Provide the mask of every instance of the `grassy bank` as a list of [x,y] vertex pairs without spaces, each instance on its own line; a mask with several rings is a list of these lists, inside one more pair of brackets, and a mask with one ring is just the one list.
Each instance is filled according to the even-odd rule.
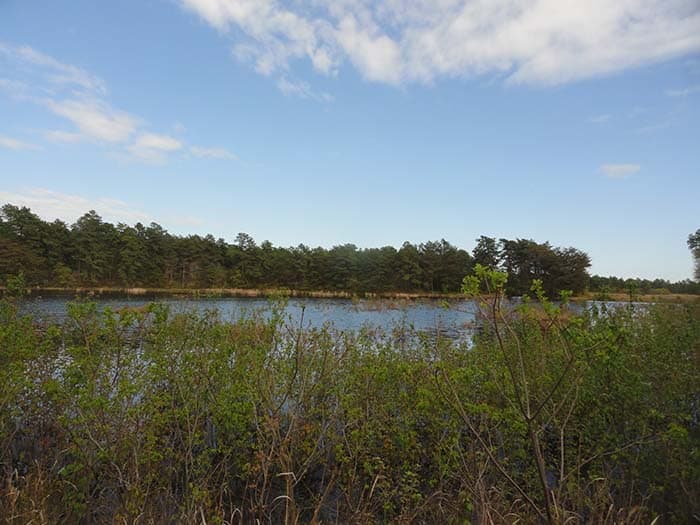
[[[278,288],[178,288],[108,287],[29,287],[26,292],[32,296],[42,296],[57,295],[77,297],[123,296],[144,297],[188,297],[277,298],[283,297],[296,298],[392,300],[460,300],[465,297],[460,293],[435,293],[421,292],[417,293],[395,292],[386,292],[382,293],[311,290],[301,290]],[[600,293],[586,292],[570,298],[575,302],[598,301],[659,303],[687,304],[700,302],[700,295],[667,293],[661,294],[632,294],[621,292],[612,292]],[[6,289],[0,286],[0,295]]]
[[9,302],[0,306],[0,514],[5,523],[499,523],[647,523],[660,516],[661,523],[687,523],[700,513],[700,412],[700,310],[692,304],[570,315],[547,303],[515,312],[500,309],[498,294],[484,303],[483,329],[470,349],[448,340],[421,337],[396,327],[384,327],[383,333],[304,329],[289,323],[281,308],[232,323],[209,314],[173,314],[159,303],[142,310],[98,311],[93,303],[74,303],[64,324],[36,327]]
[[700,295],[694,294],[663,293],[633,294],[622,292],[616,292],[596,293],[588,292],[572,298],[572,300],[579,302],[592,301],[636,302],[655,303],[689,304],[693,303],[700,304]]
[[[396,292],[375,293],[371,292],[356,292],[313,290],[301,290],[278,288],[260,288],[256,289],[246,288],[157,288],[96,287],[31,287],[26,290],[31,295],[107,296],[111,295],[124,296],[163,297],[174,296],[201,297],[223,297],[266,298],[283,297],[298,298],[351,299],[355,298],[370,299],[395,299],[399,300],[426,299],[461,299],[464,295],[457,293],[438,293],[420,292],[416,293]],[[5,287],[0,287],[0,292],[4,291]]]

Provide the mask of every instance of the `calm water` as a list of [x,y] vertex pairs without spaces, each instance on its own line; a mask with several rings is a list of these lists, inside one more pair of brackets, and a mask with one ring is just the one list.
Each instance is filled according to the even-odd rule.
[[[357,330],[364,327],[377,327],[387,331],[396,326],[402,326],[415,331],[441,335],[456,339],[469,336],[471,323],[475,318],[476,305],[470,301],[451,302],[448,309],[437,301],[385,301],[307,298],[303,299],[289,299],[285,307],[285,313],[291,323],[298,324],[304,311],[303,323],[305,327],[320,327],[330,322],[337,330]],[[171,297],[98,297],[93,299],[101,309],[107,306],[113,309],[142,306],[152,302],[168,303],[172,312],[217,310],[223,320],[235,320],[259,313],[269,316],[271,304],[269,300],[261,298],[193,298]],[[63,321],[67,316],[67,304],[74,298],[59,296],[29,298],[23,302],[21,310],[43,320]]]

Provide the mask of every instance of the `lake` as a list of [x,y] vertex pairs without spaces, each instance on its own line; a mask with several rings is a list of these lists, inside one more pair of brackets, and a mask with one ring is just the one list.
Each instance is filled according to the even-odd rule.
[[[364,327],[380,328],[386,331],[398,326],[414,331],[456,339],[469,338],[478,306],[472,301],[449,301],[449,308],[445,307],[445,303],[437,300],[365,300],[310,298],[293,298],[286,301],[284,308],[287,317],[292,325],[298,325],[303,311],[303,327],[318,328],[331,323],[336,330],[358,330]],[[115,309],[126,307],[140,307],[153,302],[166,303],[174,313],[196,310],[200,312],[216,310],[222,319],[234,321],[258,313],[269,315],[273,302],[264,298],[216,298],[125,296],[98,296],[91,299],[101,308],[108,307]],[[67,306],[74,296],[54,296],[31,297],[22,301],[21,311],[32,315],[39,320],[52,321],[64,321],[67,317]]]

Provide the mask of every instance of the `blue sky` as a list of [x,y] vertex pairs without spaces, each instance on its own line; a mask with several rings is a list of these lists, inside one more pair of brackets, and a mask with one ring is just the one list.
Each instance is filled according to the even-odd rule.
[[625,2],[557,0],[324,0],[277,2],[270,0],[174,0],[38,2],[0,1],[0,201],[26,205],[45,218],[72,221],[91,208],[111,222],[158,222],[173,233],[210,233],[231,241],[241,231],[278,245],[332,246],[349,242],[365,247],[444,239],[471,251],[478,235],[533,239],[581,249],[592,255],[592,273],[677,280],[692,277],[692,263],[685,239],[700,226],[700,9],[696,0],[629,0]]

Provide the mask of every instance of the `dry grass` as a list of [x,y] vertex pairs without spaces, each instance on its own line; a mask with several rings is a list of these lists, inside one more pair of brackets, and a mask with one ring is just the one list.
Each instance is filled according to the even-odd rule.
[[135,287],[131,288],[119,287],[32,287],[30,290],[32,294],[62,294],[95,296],[100,295],[136,295],[140,296],[153,295],[171,296],[176,295],[222,297],[233,297],[262,298],[280,296],[298,298],[316,298],[331,299],[335,298],[350,299],[356,298],[367,299],[393,300],[438,299],[461,299],[464,295],[457,293],[445,293],[423,292],[414,293],[402,292],[357,292],[318,290],[305,290],[278,288],[149,288]]
[[635,294],[631,296],[627,293],[618,292],[601,294],[589,292],[571,299],[578,302],[599,300],[606,301],[629,302],[664,303],[685,304],[700,303],[700,295],[692,294],[678,294],[674,293],[652,294]]
[[[279,288],[173,288],[111,287],[32,287],[29,292],[34,295],[49,294],[59,294],[92,296],[107,295],[157,296],[231,297],[256,298],[278,297],[334,299],[360,299],[390,301],[410,301],[420,299],[441,299],[454,300],[463,299],[464,295],[460,293],[420,292],[357,292],[318,290],[306,290]],[[646,294],[636,294],[631,297],[629,293],[613,292],[604,294],[587,292],[570,299],[575,302],[602,301],[660,303],[689,304],[700,303],[700,295],[694,294],[660,293]],[[0,286],[0,292],[4,291],[4,287]]]

